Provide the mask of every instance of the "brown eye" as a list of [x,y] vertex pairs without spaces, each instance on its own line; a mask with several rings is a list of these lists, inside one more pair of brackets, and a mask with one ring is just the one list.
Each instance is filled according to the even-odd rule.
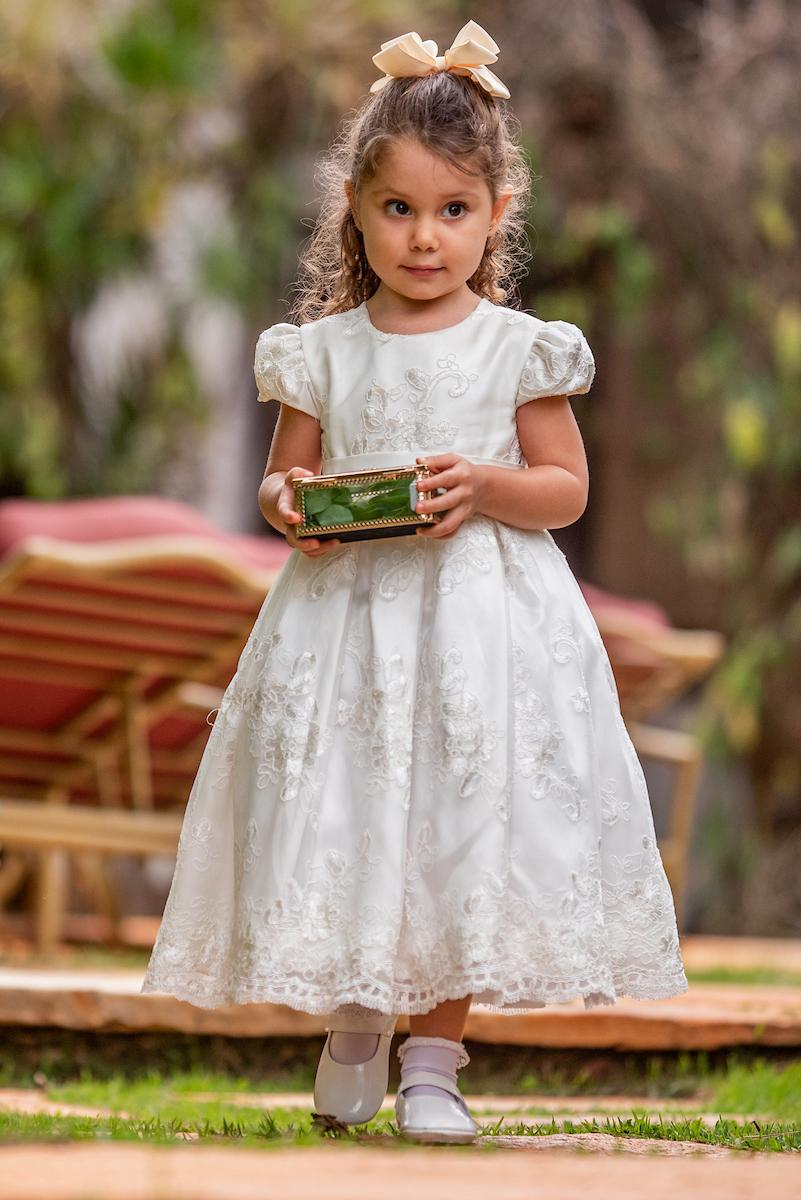
[[451,209],[460,209],[466,212],[466,205],[461,202],[451,202],[446,206],[450,216],[457,217],[461,216],[463,212],[452,212]]

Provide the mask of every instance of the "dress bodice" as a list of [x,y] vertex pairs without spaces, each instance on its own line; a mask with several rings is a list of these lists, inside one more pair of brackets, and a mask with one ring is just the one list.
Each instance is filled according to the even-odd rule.
[[583,333],[574,325],[561,321],[544,321],[527,313],[500,306],[482,297],[472,313],[456,325],[437,331],[409,334],[383,332],[372,325],[365,302],[348,312],[330,315],[300,326],[284,322],[266,329],[259,337],[254,360],[260,400],[275,399],[306,412],[320,420],[324,475],[354,469],[408,465],[419,454],[458,453],[473,461],[511,467],[525,466],[517,433],[516,408],[540,396],[580,394],[589,391],[594,374],[594,360]]

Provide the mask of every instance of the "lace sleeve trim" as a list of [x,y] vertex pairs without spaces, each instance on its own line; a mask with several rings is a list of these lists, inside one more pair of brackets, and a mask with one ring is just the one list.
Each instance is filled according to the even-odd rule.
[[530,349],[520,379],[517,398],[517,405],[542,396],[583,394],[589,391],[595,374],[595,364],[591,350],[581,330],[576,326],[564,321],[547,322],[538,330]]
[[309,375],[303,351],[299,327],[288,323],[279,323],[263,331],[259,337],[255,350],[254,372],[258,388],[258,399],[265,402],[274,399],[299,409],[319,419],[320,415],[320,401]]

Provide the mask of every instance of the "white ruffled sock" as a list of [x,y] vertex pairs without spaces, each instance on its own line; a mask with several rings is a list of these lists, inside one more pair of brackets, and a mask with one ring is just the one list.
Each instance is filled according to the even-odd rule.
[[[397,1053],[401,1063],[401,1084],[405,1074],[416,1067],[442,1075],[457,1084],[457,1070],[469,1063],[470,1059],[463,1043],[443,1038],[411,1035],[398,1048]],[[404,1094],[409,1097],[416,1094],[435,1095],[452,1094],[431,1084],[416,1084],[406,1090]],[[461,1094],[458,1099],[466,1111],[469,1111]]]

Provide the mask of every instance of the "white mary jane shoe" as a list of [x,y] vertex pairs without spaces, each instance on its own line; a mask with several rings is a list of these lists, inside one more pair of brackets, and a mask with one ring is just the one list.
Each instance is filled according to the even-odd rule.
[[414,1069],[405,1072],[396,1094],[395,1107],[399,1131],[405,1137],[422,1142],[469,1143],[475,1141],[478,1127],[475,1122],[458,1101],[445,1094],[441,1096],[428,1094],[405,1095],[406,1089],[418,1084],[432,1084],[455,1097],[461,1096],[458,1086],[444,1075],[421,1069]]
[[[318,1065],[314,1088],[314,1120],[325,1125],[346,1125],[363,1123],[372,1119],[383,1105],[387,1091],[389,1075],[389,1053],[397,1016],[377,1012],[374,1016],[355,1015],[347,1013],[332,1013],[326,1026],[327,1036]],[[361,1063],[349,1064],[337,1062],[330,1054],[331,1034],[335,1032],[373,1033],[379,1035],[378,1045],[371,1058]]]

